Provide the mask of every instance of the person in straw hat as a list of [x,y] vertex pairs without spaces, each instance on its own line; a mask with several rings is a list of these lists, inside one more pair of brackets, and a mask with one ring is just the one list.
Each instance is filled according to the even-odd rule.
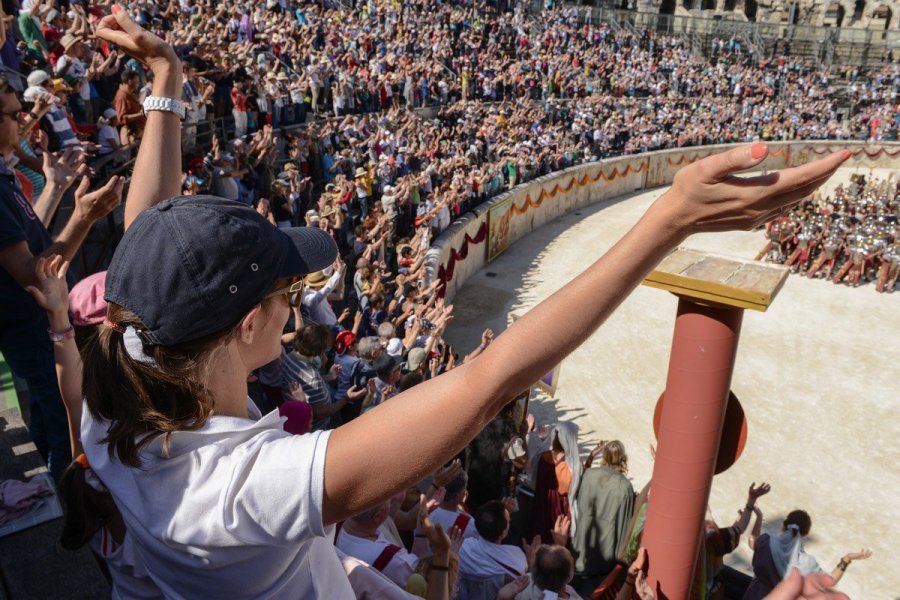
[[344,275],[346,271],[345,264],[338,259],[335,263],[325,269],[310,274],[304,279],[305,286],[302,298],[302,305],[309,321],[323,324],[329,326],[337,325],[337,317],[331,307],[331,302],[339,302],[343,300],[344,294]]

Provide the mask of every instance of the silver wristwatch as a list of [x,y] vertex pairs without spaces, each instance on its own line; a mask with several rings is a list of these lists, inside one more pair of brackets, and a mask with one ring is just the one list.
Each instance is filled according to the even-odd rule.
[[148,96],[142,103],[143,111],[145,115],[151,111],[162,111],[175,113],[181,119],[185,118],[186,111],[184,103],[182,101],[171,98]]

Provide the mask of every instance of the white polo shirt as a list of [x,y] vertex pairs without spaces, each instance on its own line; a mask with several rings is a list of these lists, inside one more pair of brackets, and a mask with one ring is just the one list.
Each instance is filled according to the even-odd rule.
[[[335,545],[339,550],[348,555],[364,562],[369,565],[374,565],[379,557],[392,543],[380,530],[377,540],[372,540],[347,533],[346,529],[342,529],[339,534]],[[406,587],[409,577],[415,570],[418,558],[401,547],[381,571],[389,579],[402,588]]]
[[526,573],[528,569],[526,557],[522,549],[516,546],[500,544],[489,542],[479,536],[465,539],[459,553],[460,573],[477,576],[485,576],[502,575],[513,578]]
[[450,530],[456,523],[461,514],[468,517],[468,521],[463,532],[463,538],[466,539],[478,535],[474,522],[474,517],[463,512],[459,511],[452,511],[438,507],[431,512],[429,516],[432,522],[436,524],[441,524],[445,532],[449,534]]
[[284,432],[277,410],[258,420],[215,415],[198,431],[181,431],[171,434],[168,457],[162,455],[163,437],[158,437],[141,451],[142,468],[126,467],[110,455],[102,441],[110,424],[93,420],[86,407],[82,418],[82,441],[93,472],[102,480],[116,501],[146,572],[167,598],[348,598],[355,597],[331,541],[333,533],[324,527],[322,517],[324,462],[329,433],[325,431],[296,436]]

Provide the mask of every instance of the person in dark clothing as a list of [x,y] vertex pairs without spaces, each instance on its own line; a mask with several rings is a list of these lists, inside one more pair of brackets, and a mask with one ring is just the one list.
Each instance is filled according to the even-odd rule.
[[20,143],[18,114],[23,110],[17,95],[22,86],[17,74],[3,69],[0,73],[0,349],[13,372],[27,382],[29,393],[29,432],[40,453],[47,461],[51,473],[56,479],[72,459],[66,413],[58,387],[52,343],[75,334],[73,330],[58,332],[50,330],[46,313],[32,298],[26,288],[39,285],[34,269],[40,258],[59,253],[65,261],[71,261],[95,222],[104,217],[120,203],[124,177],[114,177],[102,188],[89,194],[86,180],[75,191],[74,209],[68,222],[54,240],[43,224],[50,220],[64,193],[74,182],[81,160],[78,153],[69,152],[59,159],[51,158],[45,164],[46,185],[40,197],[30,202],[7,162]]

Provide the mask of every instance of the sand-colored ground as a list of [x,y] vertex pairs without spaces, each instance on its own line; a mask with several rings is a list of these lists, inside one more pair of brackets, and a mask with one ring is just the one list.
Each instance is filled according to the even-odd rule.
[[[709,506],[720,524],[730,523],[744,502],[750,481],[772,483],[772,492],[760,502],[766,518],[765,530],[776,531],[789,510],[804,507],[813,517],[813,529],[806,548],[830,571],[844,553],[870,546],[874,558],[851,565],[840,586],[852,599],[900,599],[900,559],[897,552],[900,510],[900,293],[877,295],[872,284],[856,289],[791,275],[769,312],[746,311],[732,387],[748,414],[749,440],[743,456],[732,468],[715,479]],[[539,421],[573,420],[580,426],[583,453],[602,439],[620,438],[629,450],[631,474],[636,489],[644,485],[653,471],[648,446],[654,440],[651,421],[653,406],[664,385],[677,299],[664,291],[640,286],[594,336],[563,363],[557,397],[532,403]],[[513,313],[523,313],[580,272],[624,234],[662,190],[637,194],[567,215],[528,236],[471,278],[455,297],[456,317],[447,338],[462,351],[476,345],[484,326],[502,332]],[[752,259],[764,244],[763,234],[759,232],[699,235],[687,240],[684,246]],[[751,553],[745,543],[727,559],[731,565],[748,571]],[[830,185],[850,175],[844,171]]]

